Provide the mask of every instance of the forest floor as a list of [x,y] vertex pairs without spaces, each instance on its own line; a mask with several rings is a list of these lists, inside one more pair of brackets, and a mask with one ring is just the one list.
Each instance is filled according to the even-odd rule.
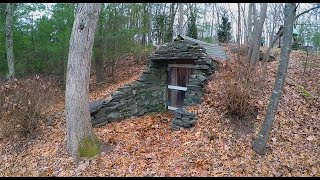
[[[63,111],[64,107],[63,95],[57,96],[58,101],[47,110],[46,125],[43,126],[40,135],[23,142],[0,140],[0,176],[316,176],[320,177],[320,108],[318,98],[320,94],[320,56],[311,58],[305,76],[303,72],[303,63],[307,54],[302,51],[292,51],[287,77],[282,97],[267,147],[267,152],[264,156],[256,154],[252,149],[251,143],[255,138],[261,127],[272,90],[279,61],[269,62],[264,80],[266,86],[261,90],[263,95],[259,99],[256,104],[258,111],[257,117],[247,121],[235,120],[228,116],[222,104],[222,99],[226,97],[220,87],[223,82],[223,72],[217,72],[213,79],[209,81],[205,88],[204,103],[187,108],[195,112],[198,118],[196,125],[189,129],[183,129],[176,131],[171,130],[171,120],[173,116],[171,113],[166,113],[147,115],[109,124],[98,128],[94,128],[94,132],[103,143],[111,145],[111,149],[106,150],[93,158],[76,163],[72,158],[68,156],[65,148],[66,136],[66,125]],[[120,62],[116,75],[116,80],[99,88],[91,88],[90,100],[103,98],[122,85],[136,80],[143,69],[143,65],[137,65],[131,60]],[[237,54],[233,54],[225,47],[230,58],[235,58]],[[276,56],[279,60],[279,49]]]

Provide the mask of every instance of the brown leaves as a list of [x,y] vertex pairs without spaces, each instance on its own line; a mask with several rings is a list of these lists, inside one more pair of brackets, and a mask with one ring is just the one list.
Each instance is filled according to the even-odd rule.
[[[235,124],[231,119],[226,116],[226,109],[222,103],[225,96],[220,86],[224,76],[223,72],[217,73],[216,78],[208,82],[202,104],[186,108],[196,113],[198,118],[196,125],[192,128],[175,131],[170,130],[173,115],[169,113],[164,113],[133,118],[118,122],[111,123],[99,128],[95,128],[94,131],[102,142],[111,145],[111,149],[103,152],[95,158],[77,163],[66,153],[65,144],[66,139],[65,128],[65,121],[63,113],[63,99],[59,99],[55,106],[51,106],[49,114],[53,125],[45,127],[42,134],[38,137],[28,142],[24,149],[19,152],[13,151],[15,142],[0,142],[0,176],[114,176],[320,176],[319,151],[319,129],[319,111],[312,102],[308,102],[300,95],[297,87],[292,83],[288,84],[282,98],[268,145],[268,153],[264,156],[257,155],[251,148],[251,143],[261,126],[273,84],[278,62],[273,62],[268,64],[267,72],[265,81],[266,85],[255,104],[259,109],[258,119],[252,119],[252,123]],[[108,85],[90,95],[91,99],[100,98],[124,84],[132,81],[137,77],[127,80],[122,80],[118,83]],[[296,72],[302,69],[291,67],[299,64],[299,59],[295,59],[294,53],[290,65],[289,73],[294,82],[299,82],[301,76]],[[309,91],[316,92],[314,88],[307,86]],[[310,76],[315,77],[319,71],[312,71],[316,74]],[[308,83],[317,85],[320,81]]]

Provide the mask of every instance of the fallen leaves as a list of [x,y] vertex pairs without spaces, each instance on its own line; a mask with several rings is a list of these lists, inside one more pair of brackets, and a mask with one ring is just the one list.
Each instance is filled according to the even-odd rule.
[[[194,128],[170,131],[173,114],[165,113],[135,117],[119,122],[111,123],[99,128],[94,128],[95,133],[101,141],[111,147],[94,158],[77,163],[67,154],[65,147],[66,137],[65,130],[66,126],[63,111],[63,103],[62,99],[49,109],[51,125],[44,127],[42,134],[28,143],[21,151],[15,150],[15,142],[0,142],[0,176],[134,176],[280,176],[320,176],[320,151],[319,134],[320,130],[319,109],[302,97],[294,83],[288,84],[284,93],[268,144],[268,153],[264,156],[257,155],[251,148],[251,143],[260,129],[264,116],[273,84],[277,66],[277,62],[271,62],[267,68],[266,81],[268,86],[263,90],[265,94],[257,101],[259,112],[257,119],[252,119],[252,124],[244,122],[236,124],[226,116],[226,112],[220,101],[224,98],[220,85],[219,74],[207,84],[203,103],[196,106],[188,107],[188,111],[196,112],[198,119]],[[101,98],[113,91],[117,88],[136,79],[137,75],[131,79],[108,85],[90,95],[91,99]],[[300,84],[299,68],[291,68],[299,65],[299,59],[293,54],[288,73],[294,81]],[[315,93],[317,89],[307,86],[308,90]],[[320,71],[312,71],[316,74],[309,76],[314,77]],[[314,82],[308,81],[309,84],[317,84]]]

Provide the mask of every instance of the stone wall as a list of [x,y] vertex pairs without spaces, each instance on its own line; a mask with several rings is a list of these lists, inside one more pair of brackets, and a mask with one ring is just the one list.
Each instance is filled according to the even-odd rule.
[[184,105],[193,105],[201,103],[202,101],[201,99],[204,94],[203,89],[204,85],[207,83],[208,79],[210,76],[215,70],[217,66],[216,62],[207,57],[205,53],[203,53],[195,62],[195,69],[190,78],[187,86],[187,90],[184,101]]
[[[192,74],[187,85],[187,91],[185,95],[184,101],[184,105],[193,105],[200,104],[202,101],[202,96],[204,95],[203,88],[210,76],[215,70],[217,66],[216,62],[212,60],[204,53],[200,53],[198,58],[195,62],[195,69]],[[188,112],[185,109],[181,108],[176,110],[174,119],[172,121],[172,130],[176,130],[180,128],[188,128],[192,127],[195,123],[196,121],[195,114]]]
[[[215,70],[216,64],[207,55],[204,48],[200,47],[197,43],[190,41],[185,40],[181,41],[176,41],[163,45],[149,57],[148,61],[149,67],[147,67],[138,80],[129,85],[126,85],[113,92],[111,96],[106,99],[95,101],[90,103],[90,109],[93,126],[99,126],[111,122],[117,121],[134,116],[140,116],[149,113],[166,111],[167,91],[167,66],[170,61],[183,59],[194,60],[195,69],[190,77],[184,102],[185,105],[193,105],[201,103],[201,99],[204,93],[203,88],[209,77]],[[172,129],[187,128],[192,127],[196,121],[196,116],[182,108],[180,108],[175,111],[175,116],[172,122]]]
[[104,100],[100,100],[96,101],[90,103],[90,107],[92,122],[93,126],[100,126],[110,122],[118,121],[122,119],[127,118],[134,116],[140,116],[146,113],[157,112],[161,112],[166,111],[166,80],[167,76],[165,63],[150,63],[150,65],[142,74],[138,80],[129,85],[126,85],[113,92],[111,96]]

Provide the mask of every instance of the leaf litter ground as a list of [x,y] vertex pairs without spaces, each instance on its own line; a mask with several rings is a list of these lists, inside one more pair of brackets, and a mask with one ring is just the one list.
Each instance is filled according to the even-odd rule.
[[[24,143],[21,148],[17,149],[17,142],[10,142],[0,141],[0,176],[320,176],[320,141],[319,137],[320,121],[319,104],[317,100],[308,98],[298,85],[304,85],[310,93],[319,96],[319,88],[320,60],[315,58],[313,66],[309,69],[308,74],[303,76],[303,64],[305,53],[301,51],[293,51],[291,56],[287,79],[283,92],[283,95],[268,144],[267,154],[263,156],[257,155],[251,148],[251,144],[260,129],[272,89],[279,61],[269,63],[265,80],[267,85],[263,90],[264,94],[257,103],[258,111],[257,117],[247,122],[235,122],[227,116],[220,102],[224,96],[223,92],[220,88],[223,79],[219,78],[222,74],[216,73],[215,78],[209,81],[205,88],[204,103],[187,108],[196,113],[198,118],[197,124],[193,128],[176,131],[170,131],[172,114],[168,113],[155,114],[132,118],[119,122],[114,122],[98,128],[94,128],[94,131],[102,142],[111,146],[111,150],[105,151],[91,159],[75,163],[73,159],[67,155],[65,147],[66,137],[66,127],[63,109],[63,97],[49,109],[47,120],[51,122],[43,127],[41,133],[35,138]],[[108,84],[99,89],[90,93],[90,101],[105,97],[118,88],[137,79],[144,66],[139,66],[131,66],[130,70],[117,71],[116,75],[119,80]],[[120,74],[131,70],[132,74]],[[230,57],[235,57],[234,54],[229,53]]]

